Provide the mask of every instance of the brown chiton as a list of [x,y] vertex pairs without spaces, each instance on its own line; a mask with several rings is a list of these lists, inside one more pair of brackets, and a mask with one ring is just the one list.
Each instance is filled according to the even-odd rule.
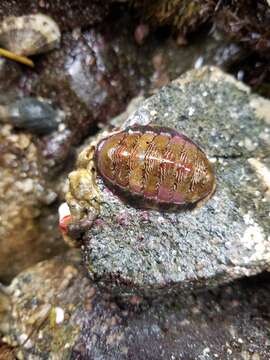
[[161,204],[170,204],[181,205],[196,204],[201,200],[211,196],[215,189],[215,178],[211,164],[202,150],[186,136],[170,128],[151,126],[134,126],[112,135],[100,141],[96,149],[95,156],[95,160],[98,171],[105,181],[115,189],[132,197],[140,198],[158,205]]

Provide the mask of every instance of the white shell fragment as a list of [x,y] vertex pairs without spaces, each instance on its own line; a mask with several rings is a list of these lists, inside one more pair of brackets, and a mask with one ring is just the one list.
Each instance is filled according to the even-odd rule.
[[61,204],[58,209],[58,213],[60,222],[66,217],[71,215],[71,213],[68,205],[67,202],[65,202]]
[[58,26],[54,20],[47,16],[42,14],[36,14],[34,15],[29,15],[18,17],[13,16],[5,18],[0,25],[0,45],[4,48],[18,55],[25,55],[25,56],[43,53],[58,47],[60,42],[61,34]]

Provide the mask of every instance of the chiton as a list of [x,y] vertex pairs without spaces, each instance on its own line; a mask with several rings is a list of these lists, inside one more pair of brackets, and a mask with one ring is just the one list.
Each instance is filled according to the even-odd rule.
[[133,126],[119,132],[115,133],[100,141],[95,152],[95,162],[98,171],[108,185],[121,192],[130,196],[138,197],[156,204],[172,204],[179,205],[196,204],[201,200],[211,196],[215,189],[215,177],[211,164],[202,150],[192,141],[184,135],[170,128],[151,126]]

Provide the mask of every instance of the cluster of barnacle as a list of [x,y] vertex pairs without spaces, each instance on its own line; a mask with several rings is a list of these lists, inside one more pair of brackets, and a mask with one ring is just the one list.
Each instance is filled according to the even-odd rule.
[[[36,14],[17,17],[13,16],[5,18],[0,25],[0,56],[2,56],[29,66],[33,67],[34,63],[28,56],[44,53],[54,49],[59,46],[61,35],[59,28],[55,21],[46,15],[40,14]],[[14,127],[25,129],[36,134],[47,134],[57,129],[58,125],[59,112],[52,108],[49,103],[41,100],[30,97],[26,97],[7,104],[0,105],[0,122],[10,122]]]

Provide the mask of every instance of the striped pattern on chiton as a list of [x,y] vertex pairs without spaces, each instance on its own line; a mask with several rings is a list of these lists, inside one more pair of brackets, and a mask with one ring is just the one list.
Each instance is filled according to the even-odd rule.
[[215,178],[211,165],[202,150],[194,143],[184,135],[169,128],[150,126],[132,126],[123,131],[114,134],[102,140],[97,146],[95,156],[96,165],[98,171],[108,184],[127,193],[132,196],[136,195],[156,203],[181,204],[181,205],[195,203],[211,194],[214,190],[215,186]]

